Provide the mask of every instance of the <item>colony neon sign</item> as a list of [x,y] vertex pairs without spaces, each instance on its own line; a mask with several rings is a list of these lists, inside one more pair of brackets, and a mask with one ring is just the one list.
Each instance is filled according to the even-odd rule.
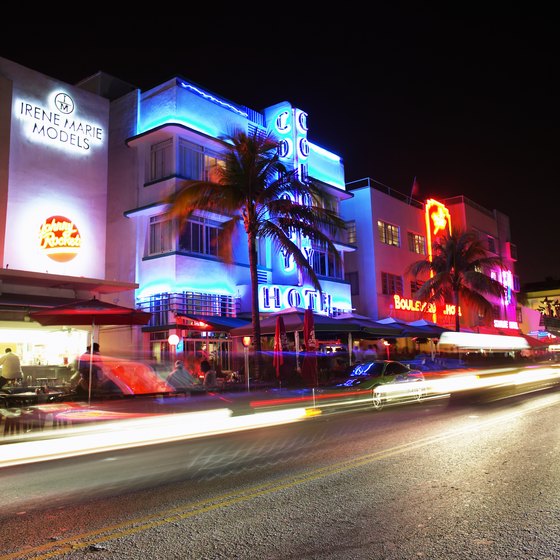
[[81,247],[81,237],[79,231],[72,221],[65,217],[61,216],[51,216],[44,221],[40,228],[39,237],[40,247],[49,258],[58,262],[66,262],[71,260],[76,257]]
[[46,107],[39,103],[29,101],[25,99],[16,99],[15,115],[26,124],[25,135],[32,141],[48,144],[56,147],[80,153],[86,153],[94,146],[103,144],[104,138],[104,131],[100,126],[77,117],[75,113],[76,106],[73,98],[66,93],[61,91],[50,94]]

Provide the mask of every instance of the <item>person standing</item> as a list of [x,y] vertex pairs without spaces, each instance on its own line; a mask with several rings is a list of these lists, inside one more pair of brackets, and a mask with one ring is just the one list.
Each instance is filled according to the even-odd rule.
[[377,360],[378,356],[377,351],[377,349],[375,345],[370,344],[366,350],[363,355],[363,358],[365,362],[369,362]]
[[0,357],[0,364],[2,367],[2,372],[0,378],[0,389],[8,382],[12,383],[16,380],[22,381],[23,377],[23,374],[19,357],[13,353],[11,347],[6,347],[4,355]]

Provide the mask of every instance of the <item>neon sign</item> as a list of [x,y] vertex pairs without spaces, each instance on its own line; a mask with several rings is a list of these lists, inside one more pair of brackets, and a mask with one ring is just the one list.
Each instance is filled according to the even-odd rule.
[[[394,303],[394,309],[398,310],[414,312],[419,312],[435,314],[437,311],[436,304],[432,302],[430,303],[424,301],[409,299],[411,298],[404,298],[396,294],[393,295]],[[456,306],[451,304],[446,304],[442,314],[446,315],[456,315]],[[459,316],[461,316],[461,310],[459,306]]]
[[49,258],[58,262],[66,262],[71,260],[76,257],[81,247],[81,237],[78,230],[72,221],[65,217],[61,216],[52,216],[45,220],[40,228],[39,236],[40,246]]
[[320,293],[312,288],[289,286],[271,285],[261,286],[259,292],[259,306],[261,311],[275,311],[292,307],[310,308],[315,312],[322,314],[329,314],[332,306],[332,296],[324,292]]
[[446,233],[451,234],[451,219],[449,211],[446,206],[434,199],[429,199],[426,201],[425,212],[426,228],[428,243],[428,251],[430,260],[432,260],[432,244],[439,234]]

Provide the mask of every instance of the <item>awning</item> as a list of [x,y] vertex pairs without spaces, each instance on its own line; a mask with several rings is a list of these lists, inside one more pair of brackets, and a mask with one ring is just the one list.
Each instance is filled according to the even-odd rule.
[[190,315],[178,313],[176,317],[177,324],[191,330],[204,331],[208,332],[209,331],[230,332],[232,329],[248,325],[251,327],[250,320],[233,317],[221,316]]
[[[372,337],[395,336],[400,331],[391,326],[380,325],[376,322],[371,320],[365,321],[359,318],[349,318],[339,319],[317,314],[314,314],[314,328],[317,335],[328,333],[328,335],[339,335],[352,333],[354,335],[360,335]],[[304,317],[304,310],[296,308],[291,309],[275,313],[270,313],[269,316],[262,318],[260,322],[261,332],[262,336],[269,335],[274,335],[276,327],[276,318],[280,313],[284,319],[285,327],[287,332],[303,331]],[[253,334],[252,323],[249,323],[244,326],[230,330],[231,336],[249,336]]]

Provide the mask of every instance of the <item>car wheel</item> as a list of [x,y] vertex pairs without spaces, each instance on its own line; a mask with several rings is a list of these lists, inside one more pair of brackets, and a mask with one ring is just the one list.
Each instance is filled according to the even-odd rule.
[[380,386],[377,386],[372,389],[372,404],[375,409],[378,410],[382,409],[385,402],[385,393],[381,390]]
[[424,396],[424,389],[421,383],[415,383],[412,388],[412,396],[413,400],[418,401],[422,400]]

